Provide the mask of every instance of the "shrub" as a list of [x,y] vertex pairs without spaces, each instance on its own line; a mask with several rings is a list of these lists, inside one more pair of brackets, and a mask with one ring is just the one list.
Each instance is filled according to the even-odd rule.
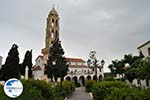
[[62,100],[60,99],[61,97],[62,99],[63,100],[67,94],[65,93],[67,92],[63,91],[62,87],[60,85],[56,85],[54,89],[55,93],[55,97],[57,97],[54,99],[58,100]]
[[95,81],[93,80],[86,80],[85,83],[85,88],[87,92],[91,92],[92,88],[93,85]]
[[[41,95],[41,91],[36,89],[37,88],[32,87],[27,81],[22,81],[24,89],[23,87],[23,91],[21,95],[14,100],[44,100],[43,96]],[[11,100],[13,99],[8,97],[8,95],[7,97],[3,91],[3,86],[0,86],[0,100]]]
[[94,100],[103,100],[107,95],[111,93],[111,92],[114,88],[118,88],[129,87],[128,85],[122,82],[118,81],[101,81],[103,82],[95,83],[92,88],[92,92]]
[[10,100],[10,98],[8,98],[5,94],[3,90],[3,86],[1,84],[0,87],[0,100]]
[[75,87],[73,83],[74,82],[68,81],[63,81],[62,86],[63,91],[66,91],[66,96],[70,95],[75,89]]
[[45,100],[53,100],[54,98],[54,92],[51,86],[51,84],[41,80],[30,80],[32,79],[28,80],[28,81],[31,86],[36,88],[36,89],[41,91],[41,93]]
[[75,89],[75,86],[73,82],[69,81],[64,81],[63,80],[62,85],[59,85],[55,86],[55,90],[56,96],[54,97],[63,97],[63,99],[68,96],[72,94],[72,93]]
[[115,81],[114,77],[110,76],[108,76],[104,78],[104,81]]
[[[75,85],[70,81],[66,81],[62,82],[62,85],[57,85],[52,87],[52,85],[51,84],[44,81],[38,80],[33,80],[29,79],[31,80],[22,80],[23,86],[23,94],[22,92],[21,96],[17,97],[16,100],[64,100],[64,98],[71,94],[75,89]],[[12,99],[6,96],[4,92],[3,94],[3,86],[0,85],[0,100],[12,100]]]
[[42,91],[40,90],[38,90],[34,87],[27,81],[26,80],[22,80],[23,86],[23,94],[22,92],[21,96],[18,97],[17,100],[45,100],[43,96],[42,95]]
[[149,96],[150,90],[150,89],[144,89],[133,87],[129,87],[127,88],[123,88],[119,89],[121,88],[115,88],[112,92],[111,90],[111,94],[107,95],[108,96],[104,99],[106,100],[150,100],[150,94]]
[[107,100],[146,100],[144,99],[143,98],[141,93],[141,89],[136,88],[132,88],[128,87],[130,88],[115,88],[112,92],[111,90],[111,94],[107,95],[108,96],[104,99]]
[[143,100],[150,100],[150,88],[146,89],[142,89],[141,95],[142,93]]

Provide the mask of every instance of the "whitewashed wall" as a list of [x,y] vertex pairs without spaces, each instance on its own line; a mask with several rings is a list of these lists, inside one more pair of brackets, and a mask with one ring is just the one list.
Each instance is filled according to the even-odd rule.
[[149,43],[138,49],[139,53],[141,50],[142,52],[145,57],[150,56],[148,50],[149,47],[150,49],[150,43]]
[[[126,82],[131,85],[140,86],[140,83],[139,85],[137,79],[134,79],[132,83],[130,83],[127,79]],[[141,80],[141,87],[148,87],[146,84],[146,80]],[[150,86],[150,79],[149,81],[149,88]]]
[[42,70],[37,70],[39,71],[33,71],[34,79],[38,79],[41,80],[41,79],[44,74]]

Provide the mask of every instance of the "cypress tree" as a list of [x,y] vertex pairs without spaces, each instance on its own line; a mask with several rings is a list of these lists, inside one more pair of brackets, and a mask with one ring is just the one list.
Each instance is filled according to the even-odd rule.
[[27,65],[29,69],[28,71],[28,75],[31,79],[32,77],[32,49],[31,51],[27,50],[25,54],[25,55],[21,68],[21,75],[25,76],[25,69]]
[[67,74],[68,69],[68,65],[65,57],[64,56],[64,51],[61,45],[60,41],[55,41],[57,42],[54,42],[52,46],[49,50],[49,54],[46,68],[45,74],[47,74],[50,79],[51,77],[51,80],[54,76],[55,82],[57,82],[57,79],[60,78],[61,78],[61,83],[63,80],[63,79]]
[[15,44],[13,44],[10,50],[6,59],[6,61],[4,65],[3,65],[1,70],[2,72],[2,79],[5,81],[11,78],[20,78],[20,74],[19,61],[19,57],[18,46]]

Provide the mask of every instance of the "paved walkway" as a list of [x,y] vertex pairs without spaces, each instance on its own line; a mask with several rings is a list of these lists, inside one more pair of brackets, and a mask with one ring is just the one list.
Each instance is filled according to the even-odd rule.
[[80,88],[76,88],[75,92],[70,96],[68,100],[93,100],[90,95],[90,94],[86,92],[84,87],[78,87]]

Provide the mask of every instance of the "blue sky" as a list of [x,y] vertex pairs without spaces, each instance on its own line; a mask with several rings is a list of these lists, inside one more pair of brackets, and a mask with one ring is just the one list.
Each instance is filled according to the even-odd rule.
[[3,64],[7,56],[8,52],[12,45],[14,43],[18,44],[19,48],[20,64],[23,58],[26,51],[32,49],[33,51],[33,64],[36,57],[41,54],[41,49],[46,45],[44,44],[45,40],[46,19],[48,14],[54,4],[59,14],[60,18],[60,36],[65,53],[66,57],[80,57],[87,61],[90,50],[94,50],[98,53],[96,55],[99,60],[103,59],[106,61],[105,70],[108,72],[107,65],[111,63],[111,60],[118,59],[122,58],[124,54],[133,53],[131,54],[138,55],[137,48],[140,44],[150,40],[150,15],[149,11],[150,7],[150,0],[0,0],[0,55],[3,56]]

